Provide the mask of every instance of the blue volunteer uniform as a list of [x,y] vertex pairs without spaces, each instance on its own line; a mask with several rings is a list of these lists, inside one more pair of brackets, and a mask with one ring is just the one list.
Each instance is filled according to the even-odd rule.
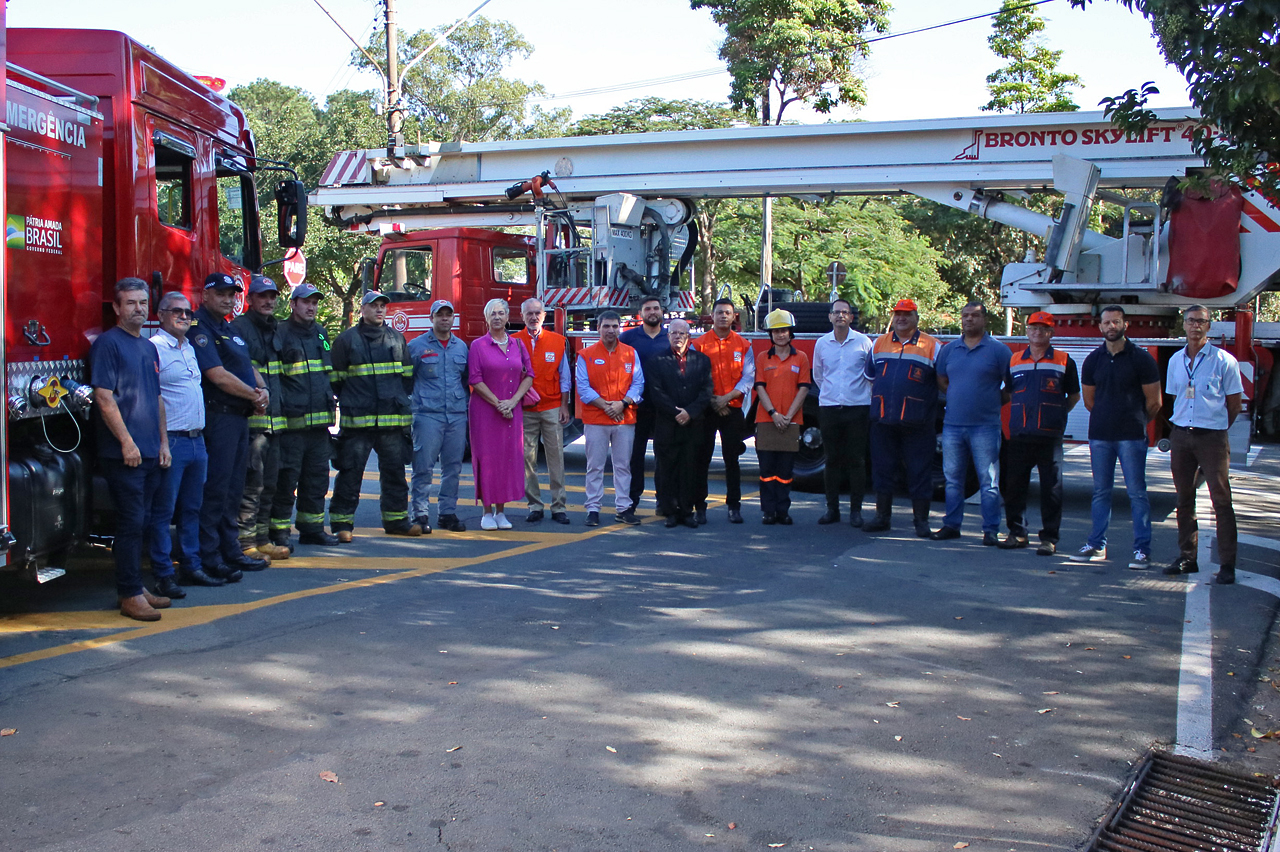
[[[203,305],[195,314],[188,336],[204,378],[202,383],[206,409],[205,443],[210,461],[205,485],[200,524],[201,560],[206,572],[229,579],[239,567],[265,567],[265,562],[245,558],[239,543],[239,511],[247,472],[249,439],[248,418],[253,411],[253,403],[219,389],[208,378],[209,371],[220,366],[251,388],[257,387],[248,344],[224,317],[214,315]],[[230,570],[224,571],[219,567],[224,565]]]

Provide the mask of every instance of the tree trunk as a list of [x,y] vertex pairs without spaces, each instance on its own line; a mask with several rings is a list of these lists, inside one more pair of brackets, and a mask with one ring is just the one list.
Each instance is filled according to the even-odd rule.
[[701,314],[709,314],[712,304],[717,297],[716,266],[714,247],[714,225],[720,204],[719,200],[704,200],[696,205],[695,213],[700,233],[700,240],[697,254],[698,258],[698,289]]

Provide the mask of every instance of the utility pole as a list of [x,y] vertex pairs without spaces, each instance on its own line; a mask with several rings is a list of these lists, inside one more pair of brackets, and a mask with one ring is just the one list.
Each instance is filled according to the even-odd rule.
[[401,90],[399,73],[395,0],[383,0],[386,32],[387,76],[387,102],[388,155],[391,156],[391,149],[403,145],[402,126],[403,114],[400,106]]

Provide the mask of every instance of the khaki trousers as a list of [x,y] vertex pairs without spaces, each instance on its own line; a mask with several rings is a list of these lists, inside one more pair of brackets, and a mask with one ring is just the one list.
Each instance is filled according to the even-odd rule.
[[1196,513],[1197,472],[1202,473],[1207,484],[1211,503],[1216,517],[1217,539],[1219,562],[1222,566],[1235,566],[1237,554],[1237,523],[1232,501],[1229,479],[1230,452],[1226,430],[1190,430],[1175,426],[1171,433],[1171,471],[1177,495],[1177,514],[1180,556],[1191,559],[1196,559],[1198,544],[1198,525]]
[[523,414],[525,475],[525,488],[528,507],[531,511],[544,509],[537,469],[538,444],[540,439],[545,451],[551,495],[550,512],[566,512],[566,498],[563,438],[563,428],[559,421],[559,407],[544,411],[525,410]]

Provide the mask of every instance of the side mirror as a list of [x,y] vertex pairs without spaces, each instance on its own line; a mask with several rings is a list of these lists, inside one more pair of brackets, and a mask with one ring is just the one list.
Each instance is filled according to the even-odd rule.
[[300,248],[304,244],[307,227],[307,194],[305,186],[301,181],[293,180],[280,181],[275,190],[275,198],[278,210],[278,243],[283,248]]
[[367,292],[376,288],[374,278],[375,259],[371,257],[366,257],[361,259],[358,265],[358,276],[360,280],[362,292]]

